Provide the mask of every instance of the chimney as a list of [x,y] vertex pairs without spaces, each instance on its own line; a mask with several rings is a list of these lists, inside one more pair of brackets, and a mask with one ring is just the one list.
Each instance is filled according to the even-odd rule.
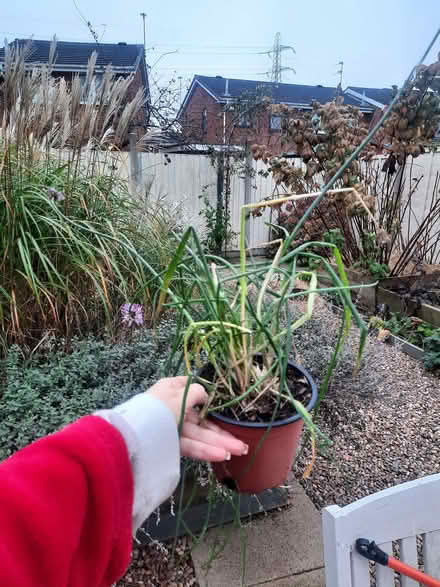
[[229,95],[230,97],[229,88],[229,79],[226,79],[225,82],[225,90],[224,95],[228,97]]

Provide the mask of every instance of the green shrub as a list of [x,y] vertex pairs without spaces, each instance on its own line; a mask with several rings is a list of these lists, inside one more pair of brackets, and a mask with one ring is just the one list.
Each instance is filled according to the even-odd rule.
[[403,338],[409,342],[421,348],[426,349],[426,343],[432,335],[436,333],[437,329],[431,324],[414,317],[410,317],[403,314],[395,313],[391,313],[390,318],[382,323],[381,326],[396,336]]
[[161,376],[175,330],[174,321],[163,320],[156,330],[143,329],[133,333],[132,340],[113,344],[92,338],[73,341],[72,352],[68,353],[61,349],[54,349],[50,352],[35,354],[27,359],[17,346],[12,346],[5,361],[7,381],[3,385],[0,409],[0,460],[39,437],[52,432],[77,418],[99,409],[111,407],[153,383]]
[[425,340],[424,355],[424,364],[426,369],[431,370],[436,370],[440,369],[440,329],[437,329],[432,335]]

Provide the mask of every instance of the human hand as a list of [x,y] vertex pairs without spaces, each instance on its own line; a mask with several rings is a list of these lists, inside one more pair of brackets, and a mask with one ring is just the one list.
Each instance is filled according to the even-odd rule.
[[[183,423],[180,436],[180,446],[182,456],[213,462],[218,462],[231,459],[231,455],[241,456],[248,453],[248,446],[208,420],[200,423],[200,417],[195,407],[205,404],[209,396],[200,384],[191,384],[187,393]],[[147,391],[166,404],[175,417],[178,424],[180,420],[187,377],[180,376],[171,378],[165,378],[160,380]]]

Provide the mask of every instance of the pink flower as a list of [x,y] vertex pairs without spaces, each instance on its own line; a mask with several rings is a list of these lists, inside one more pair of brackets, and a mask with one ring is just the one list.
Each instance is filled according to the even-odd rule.
[[120,312],[121,312],[121,322],[125,324],[130,327],[134,324],[139,326],[143,325],[144,321],[144,314],[143,305],[134,303],[132,304],[127,303],[122,305]]

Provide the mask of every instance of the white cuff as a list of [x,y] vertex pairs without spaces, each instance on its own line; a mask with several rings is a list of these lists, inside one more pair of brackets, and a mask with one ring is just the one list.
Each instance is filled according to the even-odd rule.
[[173,493],[178,483],[180,475],[180,456],[179,441],[176,421],[174,416],[165,404],[157,398],[146,393],[141,393],[111,410],[98,411],[96,415],[100,416],[118,429],[122,435],[126,443],[132,467],[134,483],[133,524],[133,533],[156,508]]

